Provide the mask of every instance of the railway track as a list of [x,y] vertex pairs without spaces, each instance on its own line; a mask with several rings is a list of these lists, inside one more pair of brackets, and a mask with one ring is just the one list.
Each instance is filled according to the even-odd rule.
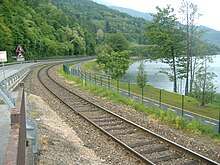
[[102,131],[109,136],[115,141],[141,159],[147,164],[184,164],[188,165],[209,164],[218,164],[218,163],[188,149],[181,146],[142,127],[116,114],[85,99],[69,90],[59,84],[49,75],[49,70],[54,66],[52,65],[50,66],[46,66],[40,69],[38,73],[38,77],[41,83],[58,99],[64,104]]

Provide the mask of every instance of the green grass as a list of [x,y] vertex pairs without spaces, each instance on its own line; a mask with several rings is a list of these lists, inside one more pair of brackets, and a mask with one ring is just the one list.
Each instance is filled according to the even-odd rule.
[[[184,110],[204,116],[213,119],[217,120],[219,119],[219,115],[220,105],[217,105],[217,104],[215,99],[214,102],[215,104],[208,104],[204,106],[199,106],[200,104],[196,99],[189,97],[184,97]],[[182,95],[175,93],[163,90],[161,92],[161,102],[172,106],[177,107],[182,110]],[[160,89],[154,87],[147,84],[144,88],[144,97],[148,98],[153,100],[160,101]],[[97,73],[97,74],[101,73],[101,69],[95,61],[91,61],[93,62],[86,63],[83,65],[85,69],[92,73]],[[131,93],[135,93],[136,94],[141,95],[141,90],[138,86],[137,84],[131,84],[130,89]],[[126,82],[119,82],[119,88],[128,91],[128,83]],[[113,79],[110,83],[110,86],[117,87],[117,81]],[[108,84],[108,80],[102,79],[103,83]],[[101,80],[96,76],[96,81],[100,82]],[[90,76],[93,78],[94,80],[94,76]]]
[[114,102],[127,105],[132,107],[136,110],[140,111],[147,115],[151,115],[160,120],[164,123],[173,127],[177,129],[182,129],[188,132],[194,132],[205,135],[208,135],[217,139],[220,139],[220,135],[211,127],[207,124],[198,120],[194,120],[191,122],[184,118],[177,116],[172,110],[164,111],[162,109],[153,107],[147,107],[140,103],[139,101],[138,103],[133,99],[124,97],[117,92],[118,91],[113,91],[95,84],[88,82],[83,82],[81,78],[78,78],[73,76],[69,74],[64,73],[63,69],[61,68],[60,67],[59,72],[59,73],[64,76],[65,79],[69,81],[73,81],[80,86],[85,89],[91,92],[95,95],[104,98],[108,99]]

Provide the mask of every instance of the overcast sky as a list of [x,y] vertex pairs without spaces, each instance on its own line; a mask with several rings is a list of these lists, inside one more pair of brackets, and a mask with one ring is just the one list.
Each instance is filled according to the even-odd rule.
[[[156,6],[158,6],[161,8],[166,7],[168,3],[178,11],[181,4],[182,0],[93,0],[96,1],[103,1],[111,5],[128,8],[143,12],[157,13],[156,12]],[[203,25],[214,29],[220,31],[220,0],[189,0],[189,1],[198,6],[199,12],[199,13],[203,15],[200,17],[198,21],[198,25]]]

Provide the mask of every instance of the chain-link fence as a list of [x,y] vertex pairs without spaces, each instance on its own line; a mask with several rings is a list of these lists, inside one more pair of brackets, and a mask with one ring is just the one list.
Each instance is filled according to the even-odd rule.
[[[209,113],[207,118],[207,109],[211,107],[200,107],[198,101],[190,97],[189,97],[175,93],[170,92],[147,85],[144,88],[142,94],[142,89],[136,84],[132,84],[128,82],[122,82],[118,80],[113,79],[108,75],[91,72],[84,68],[82,64],[79,64],[69,69],[68,66],[64,65],[64,71],[69,74],[82,78],[84,83],[90,82],[119,92],[125,96],[134,98],[137,101],[139,101],[151,107],[154,106],[161,108],[165,110],[170,110],[174,112],[178,115],[189,119],[190,120],[197,119],[201,120],[214,127],[219,129],[220,121],[218,115]],[[216,107],[215,112],[219,112],[219,107]],[[219,131],[220,133],[220,128]]]

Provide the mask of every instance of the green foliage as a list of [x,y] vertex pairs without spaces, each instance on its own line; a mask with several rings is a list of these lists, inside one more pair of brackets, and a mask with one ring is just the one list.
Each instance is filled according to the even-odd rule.
[[72,17],[74,17],[73,21],[77,20],[78,21],[82,24],[90,31],[95,35],[100,28],[104,33],[108,34],[110,33],[121,32],[124,34],[128,41],[133,42],[139,43],[140,40],[143,40],[144,37],[140,35],[145,31],[143,31],[143,27],[149,22],[142,18],[136,18],[129,15],[125,13],[122,13],[116,10],[111,9],[103,5],[98,4],[90,0],[67,0],[63,1],[57,0],[51,0],[51,2],[59,8],[63,10],[64,12]]
[[[96,44],[102,44],[106,36],[108,36],[106,40],[115,51],[121,51],[128,48],[128,44],[127,40],[138,43],[143,38],[140,33],[143,33],[143,28],[147,23],[145,19],[131,17],[127,14],[118,12],[118,11],[110,9],[105,6],[96,3],[90,0],[67,0],[63,1],[57,0],[18,0],[20,1],[13,0],[9,1],[3,0],[0,7],[0,46],[1,50],[6,50],[9,57],[16,55],[15,50],[17,45],[20,44],[24,50],[24,55],[26,60],[51,58],[59,56],[83,55],[85,54],[94,56]],[[113,32],[113,36],[107,35]],[[113,41],[111,41],[115,39],[115,45]],[[118,37],[115,36],[117,33]]]
[[212,72],[208,72],[206,67],[200,67],[196,73],[196,76],[194,81],[193,90],[190,95],[198,100],[201,104],[203,106],[208,103],[211,103],[215,96],[216,92],[216,87],[214,86],[213,79],[217,76]]
[[75,55],[88,54],[94,54],[95,46],[95,41],[92,34],[79,23],[77,23],[76,19],[71,15],[67,14],[61,9],[56,5],[45,0],[40,1],[36,0],[29,1],[25,0],[17,1],[14,0],[10,1],[3,1],[0,7],[0,27],[0,39],[1,41],[0,46],[1,50],[7,50],[9,56],[14,56],[16,47],[19,43],[23,47],[26,60],[49,58],[57,56]]
[[147,80],[147,74],[145,68],[144,62],[142,60],[138,68],[137,81],[137,83],[140,88],[144,88],[145,84],[146,86]]
[[130,51],[126,50],[128,49],[128,42],[122,33],[111,33],[113,34],[108,34],[103,44],[98,47],[97,47],[96,51],[97,57],[97,61],[100,66],[105,72],[107,74],[112,75],[110,76],[114,79],[118,79],[120,76],[124,75],[126,70],[128,69],[130,60],[129,61],[129,57]]
[[[101,68],[114,79],[118,79],[120,76],[124,75],[129,66],[129,62],[130,62],[129,58],[129,54],[130,52],[126,50],[119,52],[115,52],[107,45],[103,45],[99,47],[97,51],[98,53],[97,57],[97,61]],[[105,48],[107,49],[102,49]]]
[[87,90],[88,90],[94,93],[95,95],[109,99],[115,102],[124,104],[130,106],[136,110],[140,111],[146,114],[157,116],[161,121],[174,127],[174,128],[181,129],[185,130],[189,132],[193,132],[200,133],[206,135],[210,135],[213,137],[218,138],[220,137],[216,135],[216,132],[212,127],[205,123],[200,120],[193,119],[192,123],[188,120],[184,118],[177,116],[177,114],[170,110],[166,111],[163,110],[159,108],[147,107],[140,102],[136,102],[133,98],[126,98],[119,93],[115,91],[110,90],[101,86],[95,85],[94,84],[89,82],[84,85],[83,86],[82,80],[81,78],[77,78],[69,74],[65,74],[61,68],[59,71],[66,79],[73,81],[78,84],[80,85]]
[[114,33],[107,35],[106,40],[105,38],[105,43],[109,45],[113,50],[113,51],[117,52],[121,51],[128,50],[129,45],[127,40],[123,34],[118,32],[119,33]]
[[176,20],[175,14],[173,13],[174,9],[167,6],[167,8],[161,9],[157,6],[158,13],[153,15],[153,21],[146,28],[145,36],[146,35],[147,36],[149,47],[150,54],[153,59],[158,59],[158,58],[162,60],[162,62],[169,64],[172,71],[172,73],[170,73],[164,70],[160,72],[167,74],[170,79],[170,80],[174,81],[174,92],[177,92],[177,86],[176,82],[177,78],[177,73],[176,64],[177,62],[181,62],[181,60],[177,60],[180,55],[182,55],[184,46],[184,34],[180,27],[180,25]]
[[148,56],[148,46],[143,44],[130,43],[132,44],[130,44],[131,56],[139,56],[141,57],[146,56],[144,57]]

